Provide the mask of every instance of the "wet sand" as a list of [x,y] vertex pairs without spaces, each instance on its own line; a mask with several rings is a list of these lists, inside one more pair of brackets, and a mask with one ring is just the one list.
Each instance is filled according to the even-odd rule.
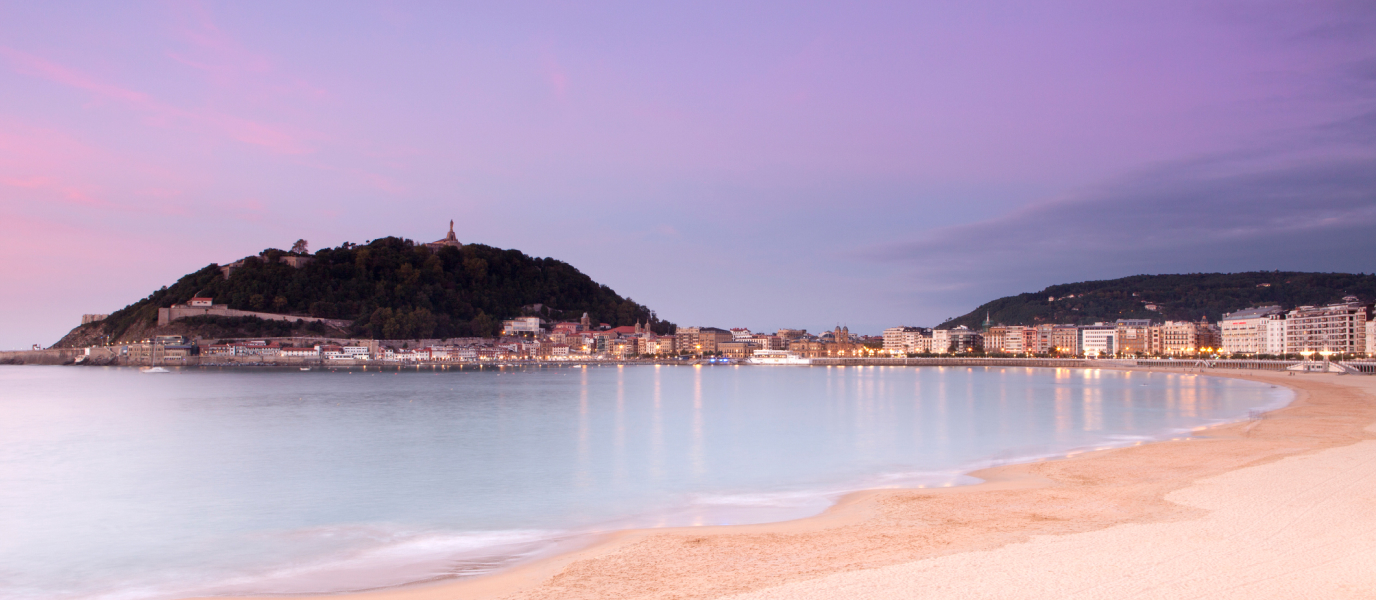
[[852,494],[820,516],[795,521],[747,526],[638,530],[615,533],[588,547],[489,576],[330,597],[352,600],[674,598],[790,599],[795,598],[1011,598],[1376,597],[1376,377],[1224,371],[1208,372],[1289,386],[1298,392],[1293,404],[1255,419],[1199,432],[1194,438],[1085,453],[1063,459],[1003,466],[973,473],[987,483],[957,488],[871,491]]

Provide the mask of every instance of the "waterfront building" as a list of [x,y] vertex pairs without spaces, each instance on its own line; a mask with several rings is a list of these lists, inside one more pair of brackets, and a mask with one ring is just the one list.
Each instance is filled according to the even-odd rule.
[[939,354],[955,352],[968,352],[983,349],[983,338],[981,334],[962,325],[951,329],[933,331],[930,351]]
[[757,348],[753,342],[745,340],[730,341],[720,342],[717,347],[723,356],[735,358],[744,358],[750,356],[754,351]]
[[1293,354],[1304,352],[1330,352],[1348,354],[1363,354],[1367,353],[1366,336],[1366,325],[1371,316],[1372,306],[1361,304],[1356,297],[1347,296],[1343,302],[1320,307],[1302,306],[1288,312],[1285,321],[1285,335],[1286,353]]
[[796,340],[789,342],[788,351],[804,358],[822,358],[828,356],[827,344],[815,339],[809,339],[801,338]]
[[1369,318],[1365,326],[1366,333],[1365,338],[1365,343],[1366,353],[1368,357],[1376,357],[1376,319],[1376,315],[1368,315]]
[[1231,313],[1224,314],[1219,324],[1221,340],[1219,346],[1224,353],[1250,355],[1267,353],[1269,332],[1268,324],[1270,317],[1283,313],[1281,307],[1272,305],[1245,309]]
[[1116,321],[1117,333],[1116,341],[1119,353],[1133,355],[1144,355],[1150,353],[1151,331],[1151,322],[1147,319],[1121,319]]
[[713,327],[699,327],[694,338],[694,344],[690,349],[695,354],[713,353],[719,351],[718,344],[726,342],[732,341],[733,337],[729,331]]
[[983,347],[986,352],[1006,352],[1005,339],[1007,328],[1003,326],[990,326],[986,318],[985,329],[983,335]]
[[1174,355],[1195,353],[1198,347],[1198,336],[1199,330],[1195,323],[1186,321],[1167,321],[1160,325],[1153,327],[1153,353]]
[[908,353],[916,353],[929,352],[931,347],[932,330],[928,328],[905,326],[886,328],[883,333],[883,349],[891,355],[902,355]]
[[1050,346],[1046,352],[1064,355],[1077,355],[1081,354],[1079,329],[1074,325],[1057,324],[1050,327],[1049,334],[1049,340]]
[[1118,351],[1118,346],[1116,342],[1118,335],[1118,324],[1106,324],[1101,322],[1094,325],[1078,327],[1079,336],[1078,345],[1080,352],[1086,356],[1098,357],[1103,356],[1114,356]]
[[754,334],[747,328],[731,328],[730,331],[734,341],[739,341],[751,338]]
[[1285,313],[1280,313],[1268,316],[1264,323],[1266,330],[1264,340],[1264,347],[1263,352],[1272,355],[1282,355],[1286,353],[1285,330]]
[[300,347],[283,347],[280,352],[280,356],[290,358],[319,358],[320,354],[319,345],[312,348]]
[[[1035,352],[1037,328],[1024,326],[1006,326],[1001,345],[1004,352],[1019,354]],[[986,340],[986,348],[989,341]]]
[[749,340],[755,343],[758,350],[781,350],[783,347],[783,341],[778,335],[764,334],[756,334]]

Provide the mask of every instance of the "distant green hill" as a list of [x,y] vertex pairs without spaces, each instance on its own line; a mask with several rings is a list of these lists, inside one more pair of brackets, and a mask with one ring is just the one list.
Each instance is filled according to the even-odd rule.
[[[437,252],[408,240],[388,236],[363,246],[348,244],[316,252],[311,263],[297,269],[279,260],[288,253],[273,248],[248,259],[226,279],[214,263],[116,312],[98,325],[111,341],[155,325],[158,309],[205,295],[234,309],[344,319],[352,322],[352,335],[389,339],[439,338],[494,335],[500,331],[500,320],[533,314],[548,319],[577,320],[586,311],[593,322],[620,326],[653,319],[649,309],[596,282],[568,264],[551,258],[534,258],[516,250],[505,250],[477,244],[440,248]],[[672,322],[652,320],[652,330],[666,334],[675,327]]]
[[[995,325],[1034,325],[1048,323],[1086,324],[1121,319],[1182,320],[1219,320],[1222,314],[1253,306],[1279,305],[1287,309],[1303,305],[1318,305],[1340,301],[1344,296],[1353,295],[1366,302],[1376,299],[1376,275],[1330,273],[1270,272],[1229,273],[1140,275],[1120,279],[1055,285],[1038,292],[1005,297],[984,304],[967,314],[938,325],[943,329],[963,325],[972,328],[980,328],[987,317]],[[1146,309],[1149,304],[1155,305],[1157,310]]]

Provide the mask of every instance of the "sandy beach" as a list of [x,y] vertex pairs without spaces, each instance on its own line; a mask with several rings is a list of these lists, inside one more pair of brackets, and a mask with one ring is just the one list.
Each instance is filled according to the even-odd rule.
[[819,517],[763,525],[625,531],[613,534],[589,547],[488,576],[332,597],[351,600],[673,598],[792,599],[825,598],[1376,598],[1376,377],[1220,371],[1208,374],[1238,377],[1292,387],[1298,394],[1293,404],[1255,419],[1198,432],[1196,437],[1086,453],[1060,459],[1004,466],[973,473],[987,483],[957,488],[871,491],[850,495]]

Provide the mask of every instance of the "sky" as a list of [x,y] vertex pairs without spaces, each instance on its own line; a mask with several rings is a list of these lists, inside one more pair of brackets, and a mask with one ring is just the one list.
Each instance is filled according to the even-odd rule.
[[53,344],[87,313],[110,313],[195,270],[307,239],[313,249],[395,235],[423,242],[442,238],[452,218],[458,239],[558,258],[679,325],[822,330],[842,323],[862,334],[897,325],[933,325],[995,298],[1061,283],[1141,274],[1262,270],[1376,272],[1376,4],[1368,2],[796,2],[288,2],[0,2],[0,349]]

